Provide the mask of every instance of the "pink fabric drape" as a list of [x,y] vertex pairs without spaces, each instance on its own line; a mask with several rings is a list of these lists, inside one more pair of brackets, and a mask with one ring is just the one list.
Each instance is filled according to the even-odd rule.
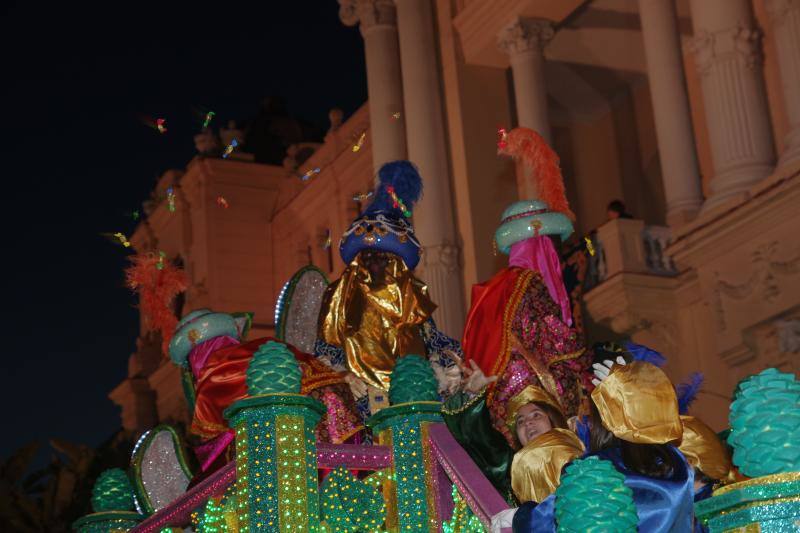
[[199,379],[200,373],[205,366],[210,354],[220,349],[230,346],[240,344],[240,341],[230,336],[222,335],[203,342],[194,347],[191,351],[188,357],[195,380]]
[[509,265],[532,270],[540,272],[551,297],[561,308],[563,322],[570,326],[572,325],[571,303],[565,288],[559,258],[551,239],[546,236],[530,237],[512,245],[510,250]]
[[205,472],[234,439],[234,434],[232,430],[229,430],[200,445],[194,447],[194,452],[201,464],[201,471]]

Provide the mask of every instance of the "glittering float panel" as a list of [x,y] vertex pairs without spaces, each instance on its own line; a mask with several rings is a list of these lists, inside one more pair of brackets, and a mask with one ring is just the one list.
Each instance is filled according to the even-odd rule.
[[[299,395],[283,394],[268,394],[237,401],[224,413],[237,433],[237,481],[240,506],[246,504],[247,509],[239,513],[239,524],[254,532],[318,531],[319,527],[319,512],[317,479],[316,446],[313,430],[324,412],[324,405],[314,399]],[[238,447],[241,439],[246,448],[242,453]]]
[[131,530],[140,522],[143,517],[137,513],[125,511],[107,511],[84,516],[73,523],[72,529],[80,533],[106,533],[114,531],[120,531],[122,532]]
[[350,470],[365,470],[374,471],[390,467],[392,463],[392,456],[391,447],[379,445],[369,446],[350,444],[339,444],[317,443],[317,461],[320,468],[334,469],[338,466],[343,466]]
[[455,485],[451,486],[451,497],[454,503],[452,515],[449,519],[442,521],[442,533],[481,533],[487,530],[482,523],[472,512]]
[[323,272],[311,265],[298,271],[286,285],[279,298],[276,310],[276,320],[278,337],[307,353],[313,353],[317,332],[316,328],[323,297],[328,281]]
[[141,479],[142,489],[147,494],[147,511],[156,511],[164,508],[185,492],[191,477],[180,451],[178,438],[173,429],[166,427],[158,427],[148,434],[138,451],[134,456],[134,470],[137,474],[137,481]]
[[[234,481],[237,477],[245,482],[239,482],[239,491],[247,486],[247,476],[246,463],[240,464],[238,474],[236,462],[232,461],[190,490],[161,511],[149,517],[135,529],[136,532],[157,533],[164,527],[185,525],[189,523],[192,511],[203,505],[208,498],[221,495]],[[388,469],[392,463],[392,455],[390,446],[365,446],[349,444],[332,444],[322,443],[317,445],[318,467],[332,469],[340,465],[352,470],[374,470]],[[236,447],[238,452],[247,447],[244,428],[241,432],[236,432]],[[238,505],[243,505],[246,510],[246,498],[238,498]],[[388,472],[381,479],[390,477]]]
[[162,529],[171,526],[182,526],[190,523],[192,511],[203,506],[210,497],[222,495],[225,491],[236,479],[236,464],[232,461],[193,487],[169,506],[149,517],[131,531],[137,533],[160,533]]
[[[386,516],[385,527],[387,531],[398,531],[398,516],[397,495],[396,472],[393,464],[387,469],[388,473],[382,480],[382,492],[386,508]],[[392,450],[393,448],[392,430],[388,427],[378,432],[376,429],[376,439],[382,446]]]
[[428,430],[432,454],[444,470],[472,511],[488,530],[491,525],[491,517],[510,507],[471,459],[466,452],[457,442],[444,424],[432,424]]
[[695,506],[695,516],[707,526],[712,533],[727,531],[757,531],[773,533],[794,532],[800,531],[800,472],[789,472],[756,478],[728,485],[716,490],[713,497],[699,502]]
[[[379,434],[381,444],[387,444],[391,438],[393,456],[397,525],[399,531],[430,531],[435,532],[439,530],[438,522],[435,506],[428,504],[434,501],[428,494],[431,481],[426,473],[425,454],[425,426],[432,422],[441,422],[439,402],[414,402],[394,406],[381,410],[367,422]],[[392,522],[390,500],[387,498],[387,520],[390,528]]]

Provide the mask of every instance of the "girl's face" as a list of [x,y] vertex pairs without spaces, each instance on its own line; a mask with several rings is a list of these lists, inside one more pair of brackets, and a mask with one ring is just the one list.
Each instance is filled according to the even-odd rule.
[[519,409],[516,421],[516,428],[517,436],[522,446],[523,446],[540,435],[552,429],[552,425],[548,416],[542,409],[534,404],[530,403],[525,405]]

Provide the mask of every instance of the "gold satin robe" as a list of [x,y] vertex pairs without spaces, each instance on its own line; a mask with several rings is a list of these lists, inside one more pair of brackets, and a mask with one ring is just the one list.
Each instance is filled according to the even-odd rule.
[[383,282],[375,282],[370,272],[361,262],[359,255],[347,266],[341,277],[328,287],[323,299],[319,323],[319,338],[330,344],[342,347],[345,351],[347,368],[368,384],[379,389],[388,390],[390,376],[397,358],[409,354],[426,355],[420,327],[430,316],[437,306],[429,298],[427,285],[414,277],[399,257],[389,255]]

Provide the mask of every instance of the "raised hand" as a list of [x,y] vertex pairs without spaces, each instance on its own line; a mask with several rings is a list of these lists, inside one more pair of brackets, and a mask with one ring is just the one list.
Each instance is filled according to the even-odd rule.
[[476,394],[486,386],[494,382],[498,379],[497,376],[485,376],[481,369],[477,365],[473,359],[469,361],[470,368],[461,367],[464,377],[462,381],[463,390],[471,393]]
[[367,394],[367,384],[357,376],[351,372],[347,372],[347,373],[344,377],[345,382],[347,383],[355,399],[359,399]]
[[594,374],[596,377],[591,380],[594,385],[597,386],[608,377],[611,371],[612,367],[616,364],[623,366],[626,365],[625,359],[621,356],[617,356],[616,362],[608,359],[603,361],[603,363],[595,363],[592,365]]

